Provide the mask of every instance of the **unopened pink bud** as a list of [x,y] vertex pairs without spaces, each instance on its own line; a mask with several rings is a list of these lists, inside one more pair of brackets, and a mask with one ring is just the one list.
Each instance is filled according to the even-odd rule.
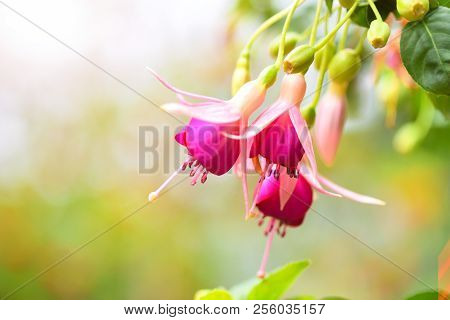
[[333,163],[336,155],[340,140],[342,134],[346,116],[346,104],[345,89],[343,88],[337,87],[337,85],[332,83],[330,88],[319,103],[316,118],[314,130],[316,140],[316,144],[320,155],[324,163],[330,167]]

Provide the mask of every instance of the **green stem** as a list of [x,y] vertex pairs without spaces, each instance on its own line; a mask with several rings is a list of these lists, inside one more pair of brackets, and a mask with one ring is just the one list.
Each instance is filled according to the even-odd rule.
[[304,108],[305,112],[310,110],[307,109],[315,109],[320,99],[323,84],[327,68],[326,54],[324,54],[324,57],[322,57],[319,73],[317,81],[316,88],[312,102],[309,104]]
[[321,9],[322,4],[323,0],[317,0],[317,3],[315,15],[311,33],[309,45],[312,46],[314,45],[316,38],[320,15]]
[[378,20],[382,22],[383,20],[376,6],[373,1],[374,0],[368,0],[368,2],[377,19]]
[[359,3],[359,1],[357,0],[348,11],[346,15],[340,20],[330,33],[317,44],[314,48],[317,52],[319,50],[327,44],[330,39],[332,39],[337,32],[342,26],[351,16]]
[[340,19],[341,19],[342,11],[342,6],[339,6],[338,9],[336,24],[339,23]]
[[362,49],[367,35],[368,30],[366,29],[361,35],[357,45],[355,48],[355,52],[356,51],[358,55],[361,54]]
[[277,13],[262,23],[255,32],[254,32],[244,48],[244,50],[248,50],[249,51],[258,37],[266,30],[274,24],[283,18],[289,13],[290,9],[290,7],[289,7]]
[[288,30],[294,13],[297,8],[304,0],[295,0],[295,1],[289,11],[285,21],[281,35],[281,38],[278,53],[277,59],[275,63],[275,66],[280,67],[284,59],[285,43],[286,34]]
[[340,50],[344,49],[347,37],[348,31],[350,24],[351,21],[349,20],[347,20],[343,29],[343,31],[341,37],[339,41],[338,48],[338,50]]

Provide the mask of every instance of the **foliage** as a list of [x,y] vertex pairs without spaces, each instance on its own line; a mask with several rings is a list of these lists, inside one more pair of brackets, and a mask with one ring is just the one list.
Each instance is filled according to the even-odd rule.
[[414,80],[427,90],[435,94],[442,95],[450,95],[450,8],[440,7],[432,11],[421,21],[413,22],[408,23],[402,32],[401,43],[401,53],[404,65]]

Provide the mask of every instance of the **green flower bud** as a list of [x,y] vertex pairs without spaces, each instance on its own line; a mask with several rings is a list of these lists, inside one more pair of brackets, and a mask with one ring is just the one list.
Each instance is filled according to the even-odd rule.
[[344,83],[349,82],[356,76],[360,69],[361,65],[361,61],[358,53],[353,49],[346,48],[340,51],[336,54],[330,62],[328,69],[330,79],[337,83]]
[[420,20],[426,15],[429,10],[429,0],[397,0],[397,9],[401,16],[405,18],[410,21],[415,21]]
[[258,81],[266,88],[268,88],[272,86],[275,82],[277,77],[278,71],[279,71],[277,66],[275,65],[270,65],[262,70],[258,77]]
[[309,108],[302,109],[301,112],[302,117],[304,118],[308,125],[308,127],[312,127],[314,125],[316,116],[316,111],[314,107],[307,107]]
[[233,73],[231,86],[232,88],[232,95],[234,96],[241,87],[251,79],[250,70],[250,63],[249,59],[250,57],[248,52],[243,52],[239,58],[237,62],[236,67]]
[[[295,47],[297,43],[299,38],[299,34],[294,32],[289,32],[286,34],[285,43],[285,47],[284,51],[285,55],[292,51]],[[269,49],[270,55],[274,58],[276,58],[278,54],[278,50],[280,45],[281,40],[281,36],[277,36],[271,43]]]
[[416,123],[407,123],[400,128],[396,133],[393,140],[393,144],[396,151],[400,153],[405,154],[411,151],[419,144],[423,137],[422,128]]
[[367,34],[367,38],[370,44],[375,48],[381,48],[385,46],[389,38],[390,34],[390,28],[388,24],[382,21],[376,20],[375,20],[371,22],[370,27]]
[[315,52],[314,48],[308,45],[303,45],[294,49],[285,59],[283,63],[284,67],[284,71],[289,74],[294,73],[305,73],[308,69],[314,60]]
[[326,60],[326,68],[333,57],[336,53],[336,47],[333,42],[329,41],[327,45],[318,51],[315,56],[314,63],[316,69],[320,70],[322,61],[323,58],[327,59]]
[[355,0],[339,0],[340,5],[345,8],[348,9],[352,7],[352,6],[355,2]]

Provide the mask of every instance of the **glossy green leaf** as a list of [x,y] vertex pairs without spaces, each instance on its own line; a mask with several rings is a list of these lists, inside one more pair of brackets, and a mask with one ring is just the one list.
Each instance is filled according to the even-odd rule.
[[231,294],[227,290],[220,288],[216,288],[218,289],[206,290],[200,290],[195,294],[194,299],[195,300],[233,300],[233,298]]
[[351,17],[351,20],[356,24],[360,26],[368,28],[369,26],[369,22],[368,24],[367,18],[368,4],[363,4],[361,5],[360,5],[356,8]]
[[306,269],[311,263],[307,260],[304,261],[292,262],[270,273],[262,280],[260,280],[258,284],[256,284],[249,293],[247,298],[250,300],[276,300],[281,298],[281,297],[292,285],[304,269]]
[[[370,22],[375,19],[375,15],[370,7],[367,3],[359,5],[351,16],[351,20],[356,24],[365,28],[369,28]],[[374,3],[383,19],[386,19],[390,12],[394,12],[396,9],[395,5],[395,1],[387,0],[379,0]]]
[[445,7],[439,7],[428,14],[422,21],[412,22],[408,23],[403,30],[401,38],[401,54],[405,67],[414,80],[427,90],[435,94],[450,95],[450,9]]

